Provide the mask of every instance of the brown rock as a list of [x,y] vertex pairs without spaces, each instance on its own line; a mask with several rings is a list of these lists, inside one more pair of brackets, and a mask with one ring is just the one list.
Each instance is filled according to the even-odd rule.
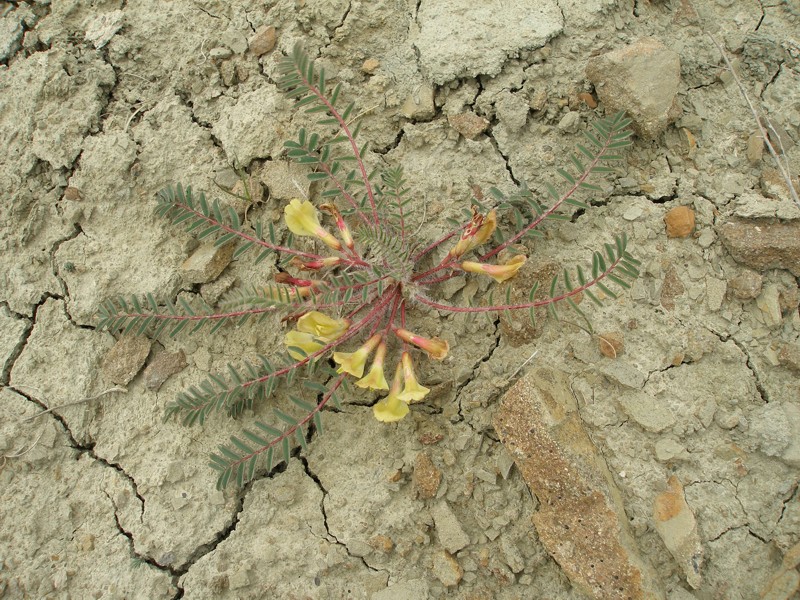
[[365,60],[361,67],[361,71],[366,74],[373,75],[380,66],[380,62],[374,58],[370,58]]
[[665,545],[683,570],[688,583],[697,590],[701,583],[700,569],[702,565],[703,555],[702,547],[697,530],[695,517],[685,499],[683,486],[674,474],[668,481],[668,489],[655,499],[654,513],[655,527]]
[[232,242],[221,246],[216,246],[212,243],[204,243],[181,265],[184,280],[190,283],[206,283],[212,281],[218,277],[231,261],[235,246]]
[[471,112],[467,112],[454,115],[448,116],[448,121],[451,127],[457,131],[467,139],[472,140],[486,131],[489,125],[488,120]]
[[142,367],[151,349],[151,341],[144,336],[128,335],[123,335],[109,351],[105,356],[101,367],[106,377],[113,382],[120,385],[126,385],[132,380]]
[[693,232],[695,225],[695,218],[694,211],[687,206],[679,206],[672,209],[665,215],[664,220],[666,227],[666,233],[669,238],[683,238],[687,237]]
[[393,550],[394,546],[393,540],[389,537],[385,535],[376,535],[369,540],[368,544],[374,549],[385,554],[389,553]]
[[433,573],[440,582],[447,587],[454,587],[460,582],[464,574],[463,568],[459,564],[455,557],[446,551],[441,551],[434,554],[432,569]]
[[759,164],[762,159],[764,148],[764,142],[760,132],[756,131],[750,135],[747,142],[746,157],[751,164]]
[[733,294],[737,299],[746,300],[754,299],[760,295],[762,289],[763,281],[762,276],[754,271],[747,269],[742,272],[730,280],[729,286]]
[[680,116],[681,110],[677,98],[681,68],[679,55],[654,38],[643,38],[630,45],[590,59],[586,68],[587,78],[594,84],[599,99],[607,105],[611,111],[624,110],[632,120],[634,130],[642,137],[655,138]]
[[668,310],[673,310],[675,306],[675,298],[682,295],[686,290],[678,275],[677,271],[674,266],[670,266],[666,273],[661,287],[660,298],[660,302],[663,307]]
[[170,376],[179,372],[187,366],[184,350],[180,350],[174,353],[163,352],[157,355],[153,360],[146,368],[143,374],[144,384],[147,389],[153,391],[157,391]]
[[722,241],[734,260],[757,271],[778,268],[787,269],[796,277],[800,277],[800,222],[781,223],[768,221],[735,219],[723,225],[720,231]]
[[584,103],[585,103],[587,107],[593,109],[597,107],[597,102],[591,94],[587,92],[582,93],[578,94],[578,99]]
[[257,57],[261,56],[273,50],[276,44],[276,30],[274,26],[270,26],[264,25],[257,30],[249,40],[249,50]]
[[532,492],[539,499],[540,507],[533,519],[540,540],[574,585],[592,598],[633,600],[665,597],[660,584],[640,556],[629,530],[619,493],[605,464],[584,429],[566,375],[550,369],[538,367],[517,382],[505,395],[494,421],[494,427]]
[[599,351],[605,356],[611,358],[616,358],[624,351],[624,338],[622,332],[607,332],[598,336]]
[[800,372],[800,344],[794,343],[784,343],[780,345],[777,355],[779,363],[783,366],[788,368],[796,372]]
[[412,485],[418,497],[422,499],[429,499],[435,497],[440,485],[442,474],[435,466],[426,452],[420,452],[416,458],[412,480]]

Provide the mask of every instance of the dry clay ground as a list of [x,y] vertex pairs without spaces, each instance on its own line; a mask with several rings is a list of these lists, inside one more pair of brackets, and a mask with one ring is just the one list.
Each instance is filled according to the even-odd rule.
[[[0,4],[0,215],[0,363],[0,596],[7,598],[582,598],[587,588],[597,597],[735,598],[797,598],[800,441],[798,284],[800,214],[754,133],[755,123],[706,32],[712,32],[730,54],[749,94],[773,121],[793,172],[800,172],[800,7],[796,0],[601,0],[360,2],[344,0],[86,2],[57,0]],[[647,37],[662,44],[620,105],[638,118],[636,143],[587,212],[548,227],[547,236],[528,245],[529,261],[518,285],[588,256],[614,235],[627,230],[643,274],[630,291],[590,315],[596,331],[617,344],[617,353],[570,322],[468,321],[418,311],[416,330],[448,339],[453,349],[444,364],[420,364],[420,378],[435,391],[405,421],[387,426],[373,420],[369,396],[354,397],[338,412],[326,414],[327,432],[313,439],[307,455],[239,490],[215,491],[207,454],[240,427],[217,415],[201,429],[161,422],[165,405],[180,390],[242,358],[279,352],[283,333],[276,321],[128,346],[108,358],[116,337],[95,329],[97,304],[109,296],[152,291],[161,300],[198,296],[212,304],[235,285],[269,281],[275,266],[240,257],[218,275],[210,264],[182,265],[199,244],[153,215],[155,192],[177,180],[224,197],[243,168],[258,196],[246,217],[277,224],[287,199],[310,192],[303,172],[283,159],[282,145],[303,121],[274,87],[278,59],[301,40],[360,106],[372,164],[405,165],[421,235],[433,238],[477,195],[495,186],[507,192],[524,180],[539,194],[592,120],[604,114],[609,96],[626,86],[625,63],[643,54],[642,46],[587,77],[589,60]],[[582,521],[582,510],[553,509],[560,533],[547,532],[540,477],[551,477],[547,463],[512,463],[529,432],[567,419],[572,434],[545,436],[557,459],[594,465],[563,489],[601,479],[616,522],[576,539],[562,524]],[[608,549],[617,538],[644,581],[614,585],[602,554],[581,554],[584,542]],[[503,396],[534,424],[517,438],[495,426]],[[678,206],[690,208],[696,222],[689,236],[668,237],[663,217]],[[459,303],[486,293],[486,287],[458,280],[439,296]],[[134,376],[145,355],[153,370]],[[664,113],[647,122],[643,110]]]

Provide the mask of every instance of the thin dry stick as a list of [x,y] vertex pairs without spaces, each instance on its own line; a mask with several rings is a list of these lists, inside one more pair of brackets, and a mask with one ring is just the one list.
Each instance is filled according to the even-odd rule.
[[741,94],[746,101],[754,117],[760,133],[770,153],[777,164],[779,170],[787,185],[790,195],[797,206],[800,207],[800,198],[791,176],[785,157],[786,157],[780,137],[771,123],[768,117],[764,116],[764,119],[780,144],[784,159],[781,159],[769,139],[769,135],[763,125],[758,112],[749,97],[740,79],[736,73],[727,55],[721,46],[711,34],[707,34],[720,53],[738,87]]
[[[67,407],[83,403],[92,401],[110,393],[121,392],[127,393],[127,388],[123,387],[115,387],[103,391],[96,395],[91,397],[84,398],[49,408],[19,421],[19,423],[23,423],[32,420],[56,410]],[[21,386],[25,388],[29,386]],[[28,388],[36,390],[35,388]]]

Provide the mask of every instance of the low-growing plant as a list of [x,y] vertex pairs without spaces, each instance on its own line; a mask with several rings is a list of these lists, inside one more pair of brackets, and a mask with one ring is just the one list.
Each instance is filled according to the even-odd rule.
[[[590,208],[574,197],[579,190],[602,191],[587,181],[592,174],[612,171],[608,164],[620,160],[619,150],[630,144],[627,119],[620,113],[595,122],[570,158],[571,166],[557,171],[567,184],[562,192],[547,184],[550,201],[544,205],[525,187],[508,196],[493,188],[490,202],[476,200],[462,221],[453,221],[451,230],[437,239],[422,241],[410,226],[410,217],[423,201],[409,194],[402,167],[371,171],[365,162],[366,146],[356,144],[359,126],[351,127],[354,103],[339,109],[341,83],[330,89],[324,74],[298,46],[281,64],[280,88],[306,113],[319,116],[314,132],[300,128],[296,139],[285,142],[287,157],[311,168],[307,178],[320,184],[318,204],[307,199],[293,199],[283,208],[287,234],[280,240],[273,227],[244,221],[236,211],[178,184],[160,192],[157,212],[203,239],[215,237],[217,246],[237,242],[234,259],[253,250],[256,264],[276,253],[278,269],[272,282],[247,286],[234,292],[217,310],[199,311],[184,300],[161,307],[151,294],[105,301],[100,309],[100,327],[108,330],[174,336],[185,329],[195,332],[209,325],[212,333],[230,322],[240,325],[254,317],[260,321],[273,315],[294,326],[284,335],[285,351],[275,357],[258,356],[258,361],[214,375],[182,392],[167,406],[165,418],[177,418],[186,425],[203,424],[212,412],[225,412],[235,417],[272,394],[280,381],[292,383],[302,371],[302,384],[317,400],[311,401],[289,392],[291,406],[273,409],[271,422],[256,421],[211,456],[210,466],[218,472],[217,487],[224,488],[233,480],[240,486],[253,478],[260,463],[268,471],[279,461],[288,461],[295,447],[306,448],[311,431],[323,432],[322,411],[330,404],[338,406],[343,394],[356,393],[352,387],[389,392],[372,406],[374,417],[386,423],[404,419],[413,403],[423,401],[430,391],[416,377],[414,363],[421,353],[437,361],[447,357],[449,342],[416,329],[409,309],[415,305],[469,315],[525,311],[533,321],[540,306],[557,316],[556,305],[564,304],[584,317],[582,297],[599,306],[605,297],[616,298],[612,285],[626,288],[638,274],[636,260],[628,253],[624,234],[594,253],[589,268],[564,269],[543,291],[534,285],[523,302],[512,302],[509,284],[499,295],[491,289],[482,301],[461,306],[437,299],[437,286],[460,274],[474,274],[501,283],[514,277],[527,259],[519,242],[541,233],[536,229],[547,219],[570,219],[561,209],[565,205]],[[297,238],[311,238],[313,244],[300,245]]]

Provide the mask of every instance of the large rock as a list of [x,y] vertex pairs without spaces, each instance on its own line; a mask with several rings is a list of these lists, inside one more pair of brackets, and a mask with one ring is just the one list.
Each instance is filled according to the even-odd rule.
[[800,222],[783,223],[755,220],[744,220],[734,219],[723,225],[720,231],[722,242],[736,261],[757,271],[762,271],[775,268],[788,269],[795,277],[800,276]]
[[677,99],[681,68],[679,55],[654,38],[643,38],[630,45],[590,59],[586,68],[586,76],[594,85],[599,98],[611,111],[624,110],[633,121],[632,125],[637,134],[646,138],[655,138],[680,116],[681,112]]
[[649,567],[642,559],[629,530],[619,493],[603,460],[585,431],[566,377],[562,374],[546,368],[531,370],[506,393],[494,421],[495,430],[519,469],[530,490],[539,500],[540,506],[533,520],[540,540],[574,585],[593,598],[612,599],[664,598],[664,594]]

